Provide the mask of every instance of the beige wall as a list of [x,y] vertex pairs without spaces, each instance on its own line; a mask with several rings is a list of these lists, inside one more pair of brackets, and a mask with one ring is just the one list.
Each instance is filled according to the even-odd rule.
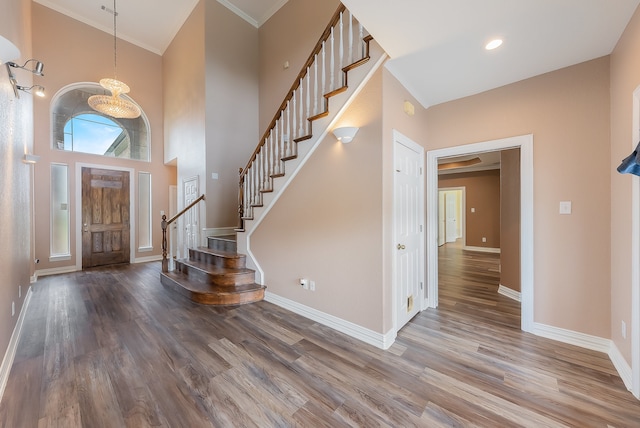
[[[491,170],[439,175],[438,189],[443,189],[457,187],[465,187],[465,194],[466,198],[465,205],[465,245],[475,247],[500,248],[501,241],[500,230],[500,170]],[[486,242],[482,242],[482,237],[486,237]],[[470,211],[474,207],[474,212]]]
[[[163,99],[165,151],[165,162],[170,162],[177,166],[178,207],[184,208],[183,181],[198,176],[201,195],[206,191],[205,123],[206,103],[205,76],[205,1],[200,1],[191,13],[162,56],[163,84],[164,101]],[[200,219],[206,219],[205,205],[200,203]]]
[[[22,157],[27,152],[31,153],[33,149],[33,117],[31,96],[23,93],[19,100],[15,97],[3,63],[0,70],[0,138],[0,210],[2,217],[0,224],[0,241],[8,246],[0,260],[0,269],[2,276],[0,283],[0,359],[4,356],[23,304],[28,288],[33,267],[32,263],[31,242],[32,238],[31,227],[32,209],[31,200],[32,166],[22,163]],[[21,57],[11,59],[21,63],[31,58],[31,0],[5,0],[0,15],[0,35],[14,43],[21,50]],[[31,86],[32,74],[16,70],[19,83],[25,86]],[[11,303],[15,301],[15,315],[12,316]],[[20,285],[22,289],[22,297],[17,293]]]
[[[259,226],[251,238],[252,250],[263,270],[268,291],[375,331],[383,333],[383,305],[382,244],[382,202],[379,184],[382,180],[381,115],[382,73],[378,71],[344,114],[337,126],[349,124],[361,127],[355,139],[346,146],[340,143],[330,134],[323,140],[312,156]],[[308,278],[316,282],[316,292],[301,289],[298,278]]]
[[[289,0],[282,8],[259,28],[259,66],[260,70],[259,87],[259,128],[260,138],[273,118],[303,66],[340,3],[338,0]],[[283,65],[288,60],[289,68],[284,70]]]
[[[79,233],[81,220],[76,218],[76,207],[81,201],[76,200],[76,187],[80,184],[75,175],[77,163],[124,167],[134,169],[133,181],[136,191],[131,196],[134,203],[137,199],[137,175],[139,171],[150,172],[152,177],[153,201],[152,214],[159,224],[161,210],[168,211],[168,186],[175,182],[175,168],[164,166],[163,159],[162,64],[161,57],[124,41],[118,40],[118,78],[131,86],[130,96],[141,106],[149,121],[151,130],[151,162],[121,159],[56,150],[52,148],[50,105],[53,96],[61,89],[68,85],[79,82],[96,82],[105,77],[113,77],[113,36],[70,18],[34,2],[33,7],[33,55],[45,63],[45,76],[38,81],[47,89],[48,97],[36,99],[34,103],[35,154],[42,157],[35,167],[36,235],[35,256],[41,260],[38,269],[53,269],[76,265],[76,240],[80,238]],[[50,163],[61,163],[69,165],[71,234],[71,260],[49,262],[50,248],[49,240],[50,234]],[[161,232],[159,226],[153,228],[153,252],[136,252],[135,257],[140,258],[161,255]],[[138,249],[137,237],[132,234],[131,245]],[[132,210],[137,225],[137,204],[133,203]]]
[[515,291],[521,291],[520,246],[521,212],[521,203],[520,154],[520,148],[501,151],[500,188],[500,233],[501,237],[500,244],[501,251],[500,260],[500,284]]
[[[259,139],[258,128],[258,30],[215,0],[207,0],[206,5],[205,47],[206,67],[206,180],[207,227],[236,227],[238,223],[238,170],[246,165]],[[212,173],[218,173],[218,180],[212,180]]]
[[[429,108],[427,112],[427,140],[429,150],[532,133],[534,139],[534,321],[553,326],[606,338],[611,335],[610,306],[610,191],[611,171],[609,137],[609,57],[605,57],[546,74],[480,94]],[[572,215],[558,215],[559,201],[573,201]]]
[[[640,261],[631,259],[632,183],[638,184],[639,177],[617,173],[616,169],[622,159],[629,155],[637,143],[638,134],[633,135],[633,93],[640,85],[640,13],[637,9],[611,56],[611,153],[609,167],[610,174],[611,210],[611,328],[610,335],[615,344],[627,361],[631,366],[631,337],[638,337],[640,332],[632,330],[631,316],[632,288],[631,272],[633,263],[637,265]],[[623,340],[621,332],[621,320],[627,324],[627,338]]]

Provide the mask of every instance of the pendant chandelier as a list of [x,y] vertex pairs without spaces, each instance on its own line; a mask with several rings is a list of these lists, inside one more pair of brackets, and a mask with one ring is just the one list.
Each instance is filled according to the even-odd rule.
[[[141,110],[136,104],[122,97],[121,94],[127,94],[130,90],[129,86],[117,79],[117,51],[116,20],[117,16],[116,5],[116,0],[113,3],[114,34],[114,78],[105,78],[100,80],[100,85],[105,89],[110,91],[112,95],[94,95],[88,98],[88,105],[95,110],[106,115],[116,118],[124,118],[133,119],[141,116]],[[101,6],[103,10],[108,10],[105,6]]]

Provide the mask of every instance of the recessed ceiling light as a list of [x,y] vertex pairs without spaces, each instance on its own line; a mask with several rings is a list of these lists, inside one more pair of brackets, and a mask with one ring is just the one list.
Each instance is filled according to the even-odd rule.
[[495,39],[491,41],[485,46],[486,51],[487,50],[492,50],[497,48],[502,45],[503,42],[502,39]]

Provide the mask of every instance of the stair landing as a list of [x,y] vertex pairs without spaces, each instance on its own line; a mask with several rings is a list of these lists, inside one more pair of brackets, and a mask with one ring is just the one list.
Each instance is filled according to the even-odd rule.
[[246,268],[246,256],[237,253],[235,235],[209,237],[207,247],[201,247],[189,249],[189,258],[175,260],[175,271],[161,273],[161,283],[167,288],[185,296],[197,303],[208,305],[238,305],[263,300],[266,287],[255,283],[255,271]]

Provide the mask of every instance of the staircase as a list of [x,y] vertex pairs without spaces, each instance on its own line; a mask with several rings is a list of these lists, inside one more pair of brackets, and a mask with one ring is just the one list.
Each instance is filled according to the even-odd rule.
[[255,283],[255,271],[246,268],[246,255],[237,254],[235,236],[224,237],[209,237],[207,247],[190,248],[188,259],[181,259],[175,260],[175,267],[173,271],[161,273],[161,282],[164,286],[181,294],[200,304],[213,305],[237,305],[263,300],[266,287]]
[[[169,267],[174,255],[167,256],[166,227],[198,203],[204,195],[171,219],[163,218],[163,263],[162,284],[188,297],[195,302],[211,305],[235,305],[263,300],[266,287],[257,283],[263,283],[262,273],[249,250],[249,237],[262,218],[330,130],[335,122],[364,85],[386,58],[384,52],[349,11],[341,3],[301,70],[245,167],[240,169],[238,210],[239,220],[236,237],[210,237],[206,248],[188,249],[188,259],[176,259],[174,271]],[[249,261],[244,254],[238,254],[237,250],[250,255]],[[246,268],[247,263],[259,272]]]

